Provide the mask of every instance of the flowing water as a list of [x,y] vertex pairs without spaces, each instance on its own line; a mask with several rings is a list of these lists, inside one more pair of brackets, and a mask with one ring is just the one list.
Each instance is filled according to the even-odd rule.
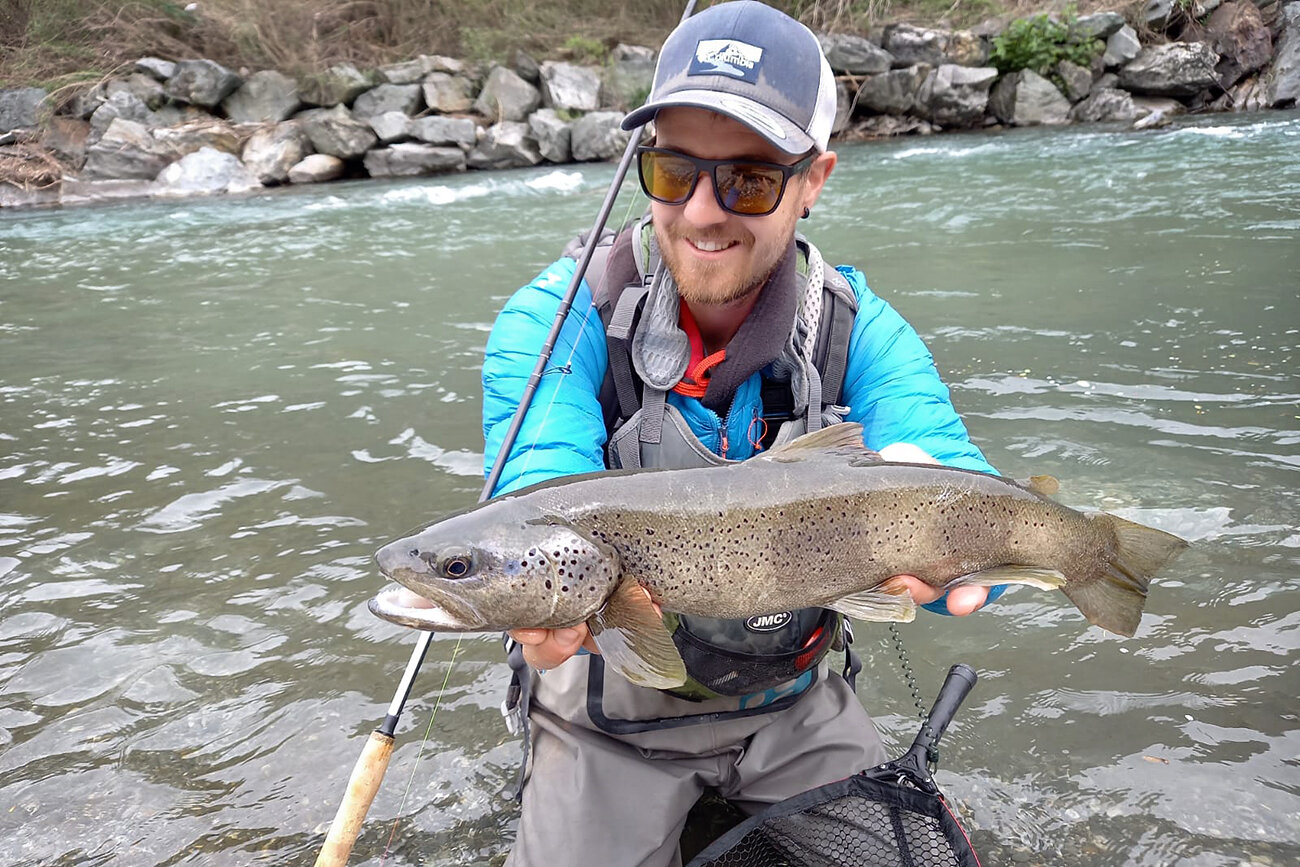
[[[0,863],[11,865],[310,864],[368,733],[384,715],[415,635],[369,616],[364,602],[383,585],[369,558],[378,545],[420,522],[474,502],[480,491],[479,358],[496,309],[593,217],[614,170],[598,165],[293,190],[245,199],[132,204],[0,215]],[[940,779],[989,864],[1094,865],[1300,864],[1300,530],[1300,376],[1300,114],[1197,119],[1160,132],[1077,130],[925,138],[841,148],[841,165],[806,229],[831,260],[857,263],[926,337],[974,437],[1005,474],[1059,476],[1064,501],[1137,519],[1189,538],[1193,547],[1153,589],[1139,635],[1126,641],[1088,627],[1063,597],[1022,588],[971,619],[925,616],[900,629],[927,703],[953,661],[970,663],[983,677],[944,742]],[[437,636],[399,729],[397,750],[352,861],[361,864],[500,864],[513,830],[514,804],[501,798],[521,755],[497,714],[507,672],[495,636]],[[862,696],[893,748],[905,747],[918,728],[913,700],[883,626],[861,626]],[[620,217],[642,207],[630,192],[615,210]]]

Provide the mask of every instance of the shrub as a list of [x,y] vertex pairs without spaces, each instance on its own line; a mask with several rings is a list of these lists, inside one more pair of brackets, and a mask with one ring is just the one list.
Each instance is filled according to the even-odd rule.
[[1074,15],[1070,12],[1064,21],[1054,21],[1045,14],[1014,20],[1005,32],[994,38],[990,61],[1003,75],[1028,68],[1041,75],[1051,76],[1057,63],[1065,59],[1082,66],[1087,66],[1094,55],[1099,54],[1103,47],[1099,40],[1081,40],[1071,32]]

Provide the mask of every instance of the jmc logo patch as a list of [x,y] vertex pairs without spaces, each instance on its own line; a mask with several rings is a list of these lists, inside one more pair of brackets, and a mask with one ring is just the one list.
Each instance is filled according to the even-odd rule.
[[746,628],[751,631],[761,633],[772,632],[782,628],[791,622],[793,614],[788,611],[774,614],[758,615],[750,618],[745,621]]

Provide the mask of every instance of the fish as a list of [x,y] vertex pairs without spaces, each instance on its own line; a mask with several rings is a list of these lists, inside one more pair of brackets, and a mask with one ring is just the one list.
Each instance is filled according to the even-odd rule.
[[933,464],[886,462],[864,445],[860,424],[840,423],[809,433],[743,461],[705,468],[608,471],[553,479],[447,516],[382,547],[376,554],[378,569],[396,584],[372,598],[367,607],[379,618],[418,629],[466,632],[565,627],[586,623],[608,666],[635,684],[664,689],[685,683],[685,667],[659,611],[715,618],[747,618],[821,606],[864,621],[911,621],[917,606],[896,575],[914,575],[935,588],[1018,584],[1062,591],[1092,625],[1131,638],[1138,627],[1151,579],[1189,545],[1175,535],[1102,512],[1079,512],[1052,499],[1056,480],[1042,476],[1023,483],[995,475]]

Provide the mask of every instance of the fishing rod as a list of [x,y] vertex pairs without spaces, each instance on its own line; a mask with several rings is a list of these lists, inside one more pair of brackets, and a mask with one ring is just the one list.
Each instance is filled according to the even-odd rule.
[[[414,686],[414,680],[431,645],[432,632],[421,631],[384,720],[370,736],[350,775],[343,797],[314,867],[344,867],[389,764],[394,747],[396,725]],[[491,497],[552,354],[568,314],[571,309],[640,142],[643,126],[638,126],[632,131],[613,178],[554,319],[479,498],[480,503]],[[690,17],[695,7],[695,0],[688,0],[679,23]]]

